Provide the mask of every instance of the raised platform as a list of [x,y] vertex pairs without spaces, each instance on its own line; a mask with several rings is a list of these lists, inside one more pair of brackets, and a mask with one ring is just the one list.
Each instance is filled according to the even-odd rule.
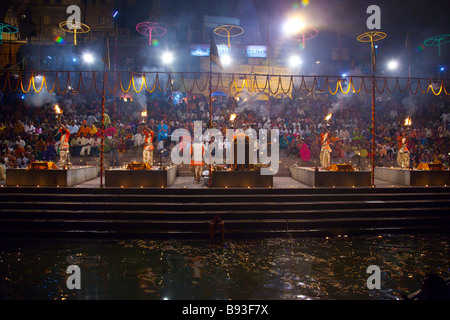
[[99,167],[93,166],[84,166],[68,169],[49,169],[47,170],[7,169],[6,178],[6,186],[56,186],[65,187],[77,185],[95,178],[99,176]]
[[163,187],[167,187],[173,184],[176,176],[177,170],[177,166],[171,166],[164,170],[157,169],[147,170],[123,170],[125,169],[113,170],[115,169],[105,171],[105,187],[156,187],[160,188]]
[[292,178],[306,185],[313,187],[366,187],[371,186],[371,171],[339,171],[317,170],[312,167],[301,167],[291,166],[290,170]]
[[397,184],[409,186],[439,186],[450,185],[450,171],[446,170],[414,170],[395,168],[379,167],[375,167],[375,177],[378,179],[390,182]]
[[216,170],[212,172],[212,176],[211,181],[212,187],[225,188],[225,187],[230,188],[259,188],[257,187],[266,188],[273,188],[273,175],[261,175],[260,170],[248,171],[222,171]]

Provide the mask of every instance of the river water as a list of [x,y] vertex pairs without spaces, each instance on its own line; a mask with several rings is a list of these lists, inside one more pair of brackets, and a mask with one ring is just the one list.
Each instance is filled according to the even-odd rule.
[[[152,300],[215,299],[251,300],[256,299],[303,299],[369,300],[378,299],[389,300],[398,299],[402,293],[410,293],[420,288],[421,281],[427,273],[435,273],[445,278],[450,276],[450,236],[445,234],[419,234],[409,235],[398,234],[374,236],[349,236],[298,238],[278,238],[251,240],[237,240],[220,242],[175,240],[116,240],[112,241],[50,240],[30,241],[20,240],[0,242],[0,298],[9,300],[26,299],[60,300],[65,299],[148,299]],[[367,279],[372,275],[366,272],[370,264],[380,267],[381,289],[367,289]],[[66,270],[71,264],[79,267],[81,289],[68,289],[67,280],[70,275]]]

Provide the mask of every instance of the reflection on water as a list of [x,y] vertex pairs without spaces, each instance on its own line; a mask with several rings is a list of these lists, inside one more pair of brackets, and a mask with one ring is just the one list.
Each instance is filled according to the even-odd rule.
[[[418,290],[425,273],[436,273],[443,277],[450,277],[449,245],[449,235],[428,235],[341,236],[330,238],[273,239],[230,241],[215,243],[196,241],[153,241],[147,240],[99,241],[3,241],[0,245],[0,298],[5,299],[233,299],[396,299],[403,293]],[[81,290],[69,290],[66,285],[67,267],[72,264],[79,265],[81,272]],[[381,270],[381,290],[369,290],[365,283],[369,276],[366,272],[368,265],[378,265]]]

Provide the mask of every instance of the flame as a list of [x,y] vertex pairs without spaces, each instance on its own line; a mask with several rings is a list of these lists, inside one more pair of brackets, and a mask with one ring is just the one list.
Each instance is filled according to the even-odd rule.
[[141,114],[142,117],[147,117],[147,111],[142,111]]
[[58,114],[62,114],[62,112],[61,108],[57,105],[55,105],[54,108],[55,113]]
[[234,121],[236,117],[236,114],[231,114],[230,117],[230,121]]
[[329,113],[325,118],[326,121],[329,121],[331,119],[332,115],[332,113]]
[[411,123],[411,120],[408,116],[405,120],[404,124],[405,126],[409,126],[413,123]]

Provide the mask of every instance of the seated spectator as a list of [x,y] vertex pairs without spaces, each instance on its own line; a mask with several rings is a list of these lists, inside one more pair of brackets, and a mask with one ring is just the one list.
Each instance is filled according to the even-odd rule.
[[167,157],[169,153],[168,154],[168,150],[165,147],[166,139],[162,139],[164,140],[160,140],[157,145],[157,155],[160,155],[162,152],[162,156],[164,157]]
[[86,142],[86,140],[83,135],[82,133],[81,135],[76,137],[75,144],[75,149],[73,155],[74,156],[80,156],[81,150],[84,146]]
[[81,143],[82,147],[80,151],[80,156],[86,156],[84,155],[90,156],[91,149],[94,139],[92,138],[90,133],[88,133],[86,137],[81,139]]
[[28,165],[30,161],[25,155],[23,152],[17,159],[17,164],[18,168],[27,168]]
[[24,148],[26,144],[24,140],[20,137],[22,136],[17,136],[16,139],[15,143],[16,145],[20,145],[23,149]]
[[386,146],[383,144],[378,144],[377,149],[378,154],[380,158],[384,158],[387,157],[387,153]]
[[118,152],[121,153],[125,153],[126,149],[126,145],[125,140],[123,136],[120,136],[118,140],[117,149]]
[[43,153],[42,157],[44,161],[51,161],[53,162],[56,158],[57,154],[53,143],[51,142],[47,142],[46,145],[46,147]]
[[125,133],[125,145],[127,150],[132,149],[133,147],[133,135],[131,131],[131,129],[127,129]]
[[100,153],[101,145],[101,139],[96,135],[94,135],[93,140],[91,145],[91,149],[90,152],[91,156],[98,157]]
[[8,168],[17,168],[17,161],[13,154],[11,154],[9,150],[6,150],[2,156],[2,162],[8,170]]
[[300,144],[299,145],[300,149],[299,154],[300,152],[300,157],[303,162],[309,162],[311,158],[311,153],[308,146],[304,141],[305,140],[301,140]]
[[110,122],[105,130],[105,136],[109,138],[112,138],[117,131],[111,123]]
[[78,131],[78,135],[81,136],[82,136],[86,137],[89,132],[90,135],[91,131],[91,130],[89,126],[87,126],[87,124],[86,120],[83,120],[83,122]]
[[35,148],[36,152],[37,159],[42,160],[43,153],[46,147],[46,144],[42,137],[40,137],[36,144]]

